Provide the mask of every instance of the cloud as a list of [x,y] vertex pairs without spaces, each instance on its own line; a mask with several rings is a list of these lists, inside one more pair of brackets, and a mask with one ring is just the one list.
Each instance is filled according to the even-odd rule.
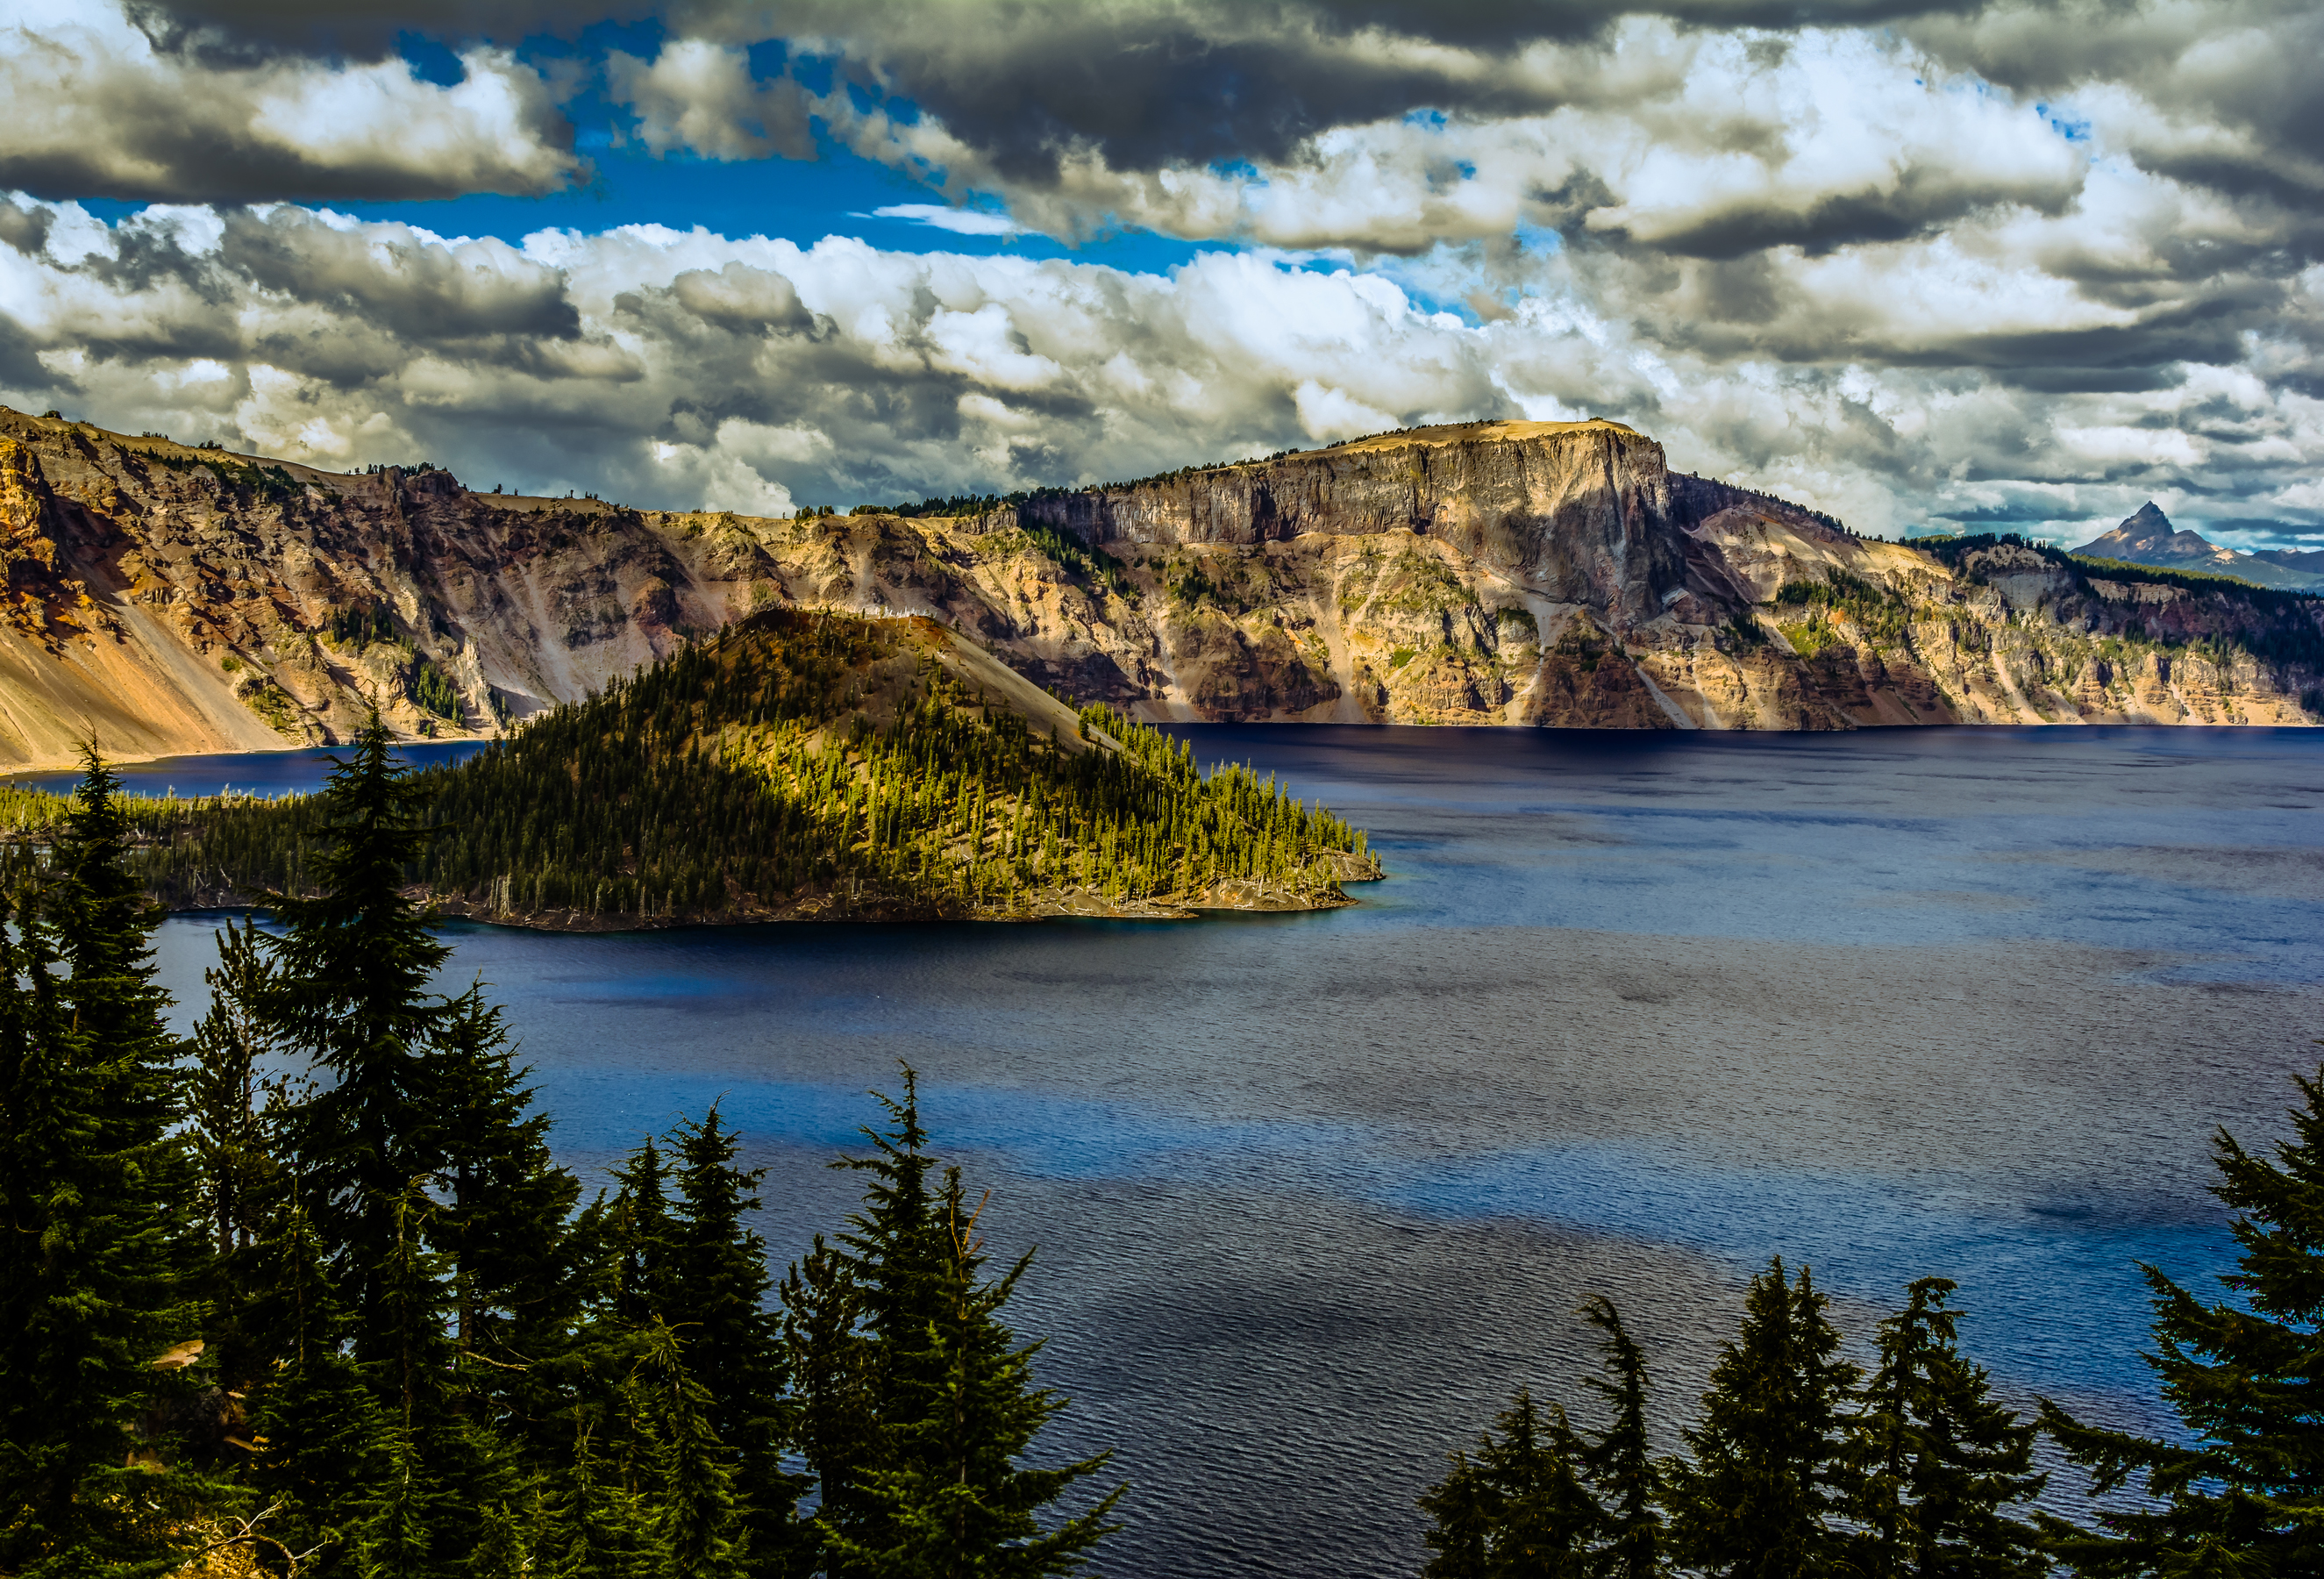
[[680,39],[663,47],[650,63],[616,50],[607,56],[605,72],[608,92],[634,109],[638,118],[636,138],[658,156],[680,149],[724,162],[760,159],[777,152],[792,159],[813,158],[815,148],[805,97],[791,81],[760,84],[753,79],[745,51],[704,41]]
[[860,217],[900,219],[929,226],[954,234],[973,235],[1011,235],[1023,234],[1026,229],[1004,214],[957,208],[937,204],[902,204],[880,207]]
[[14,108],[0,121],[0,185],[51,196],[188,201],[451,196],[472,191],[540,193],[568,184],[579,172],[567,129],[542,78],[503,50],[477,44],[460,54],[463,79],[447,87],[422,80],[400,60],[339,65],[290,57],[219,66],[159,49],[119,11],[101,4],[40,15],[23,9],[0,30],[0,97]]
[[[104,226],[75,206],[11,201],[32,245],[0,247],[0,399],[338,466],[429,457],[477,482],[589,491],[644,504],[763,509],[1108,479],[1416,422],[1499,414],[1618,417],[1664,440],[1674,465],[1777,490],[1877,531],[1946,518],[2006,519],[2056,534],[2113,523],[2153,494],[2190,520],[2276,521],[2284,532],[2324,527],[2315,476],[2324,454],[2324,283],[2310,270],[2263,340],[2192,337],[2218,355],[2159,368],[2120,388],[2032,391],[2006,367],[1970,366],[1951,318],[1986,337],[2141,332],[2141,309],[2058,299],[2012,304],[1970,255],[1899,272],[1841,253],[1805,263],[1808,291],[1768,286],[1781,335],[1827,334],[1821,359],[1803,362],[1659,320],[1639,304],[1735,264],[1699,259],[1642,296],[1618,251],[1532,255],[1517,298],[1488,322],[1434,309],[1418,287],[1484,282],[1485,263],[1445,252],[1414,261],[1408,282],[1268,251],[1210,252],[1164,275],[1020,256],[891,253],[837,236],[814,245],[641,226],[595,235],[550,230],[513,247],[301,210],[161,209]],[[1848,359],[1844,342],[1877,335],[1928,356]]]

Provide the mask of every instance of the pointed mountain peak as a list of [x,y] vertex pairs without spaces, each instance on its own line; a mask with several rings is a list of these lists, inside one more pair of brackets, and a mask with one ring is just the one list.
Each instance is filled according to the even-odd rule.
[[2167,516],[2153,501],[2149,500],[2136,512],[2122,522],[2117,530],[2142,532],[2153,531],[2170,532],[2174,530]]

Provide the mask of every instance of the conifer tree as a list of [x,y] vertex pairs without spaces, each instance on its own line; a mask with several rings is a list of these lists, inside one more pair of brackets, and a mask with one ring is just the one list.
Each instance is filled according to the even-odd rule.
[[844,1526],[857,1516],[854,1491],[861,1477],[877,1464],[881,1444],[881,1419],[874,1348],[862,1331],[862,1307],[852,1257],[817,1233],[809,1252],[788,1269],[780,1288],[788,1371],[793,1390],[795,1439],[821,1487],[819,1522]]
[[1907,1308],[1881,1323],[1879,1368],[1864,1390],[1854,1449],[1849,1510],[1857,1530],[1848,1547],[1850,1568],[1867,1579],[1915,1579],[1921,1575],[2014,1579],[2048,1572],[2036,1527],[2011,1511],[2040,1493],[2048,1478],[2031,1468],[2035,1427],[1991,1398],[1988,1375],[1958,1352],[1957,1314],[1945,1304],[1956,1286],[1949,1279],[1929,1277],[1909,1286]]
[[287,1545],[313,1553],[304,1570],[327,1579],[355,1575],[364,1562],[359,1540],[377,1491],[409,1444],[350,1351],[353,1323],[328,1274],[323,1247],[313,1231],[292,1177],[253,1259],[258,1270],[245,1320],[254,1347],[274,1359],[251,1393],[248,1444],[265,1444],[246,1472],[261,1496],[285,1511],[281,1535]]
[[1425,1579],[1578,1579],[1585,1571],[1600,1523],[1600,1510],[1580,1481],[1582,1446],[1559,1406],[1542,1412],[1527,1390],[1521,1388],[1509,1408],[1499,1415],[1471,1454],[1456,1450],[1448,1476],[1418,1501],[1434,1523],[1424,1537],[1433,1555],[1423,1571]]
[[618,1187],[608,1214],[607,1232],[614,1258],[612,1296],[615,1315],[632,1325],[663,1318],[665,1312],[675,1308],[675,1235],[667,1193],[667,1171],[656,1140],[647,1137],[623,1167],[612,1170]]
[[2042,1403],[2042,1426],[2092,1477],[2094,1493],[2102,1498],[2127,1487],[2144,1494],[2136,1503],[2104,1507],[2091,1529],[2043,1518],[2056,1556],[2080,1574],[2105,1578],[2134,1574],[2302,1574],[2324,1572],[2324,1417],[2315,1400],[2324,1361],[2317,1334],[2324,1315],[2324,1073],[2298,1081],[2306,1103],[2292,1112],[2293,1135],[2269,1157],[2247,1151],[2223,1129],[2214,1138],[2214,1160],[2221,1177],[2211,1192],[2234,1210],[2238,1268],[2219,1279],[2236,1298],[2206,1303],[2152,1265],[2144,1269],[2153,1297],[2154,1352],[2144,1357],[2186,1433],[2181,1442],[2163,1441],[2083,1424],[2050,1399]]
[[455,1011],[429,987],[450,949],[429,932],[425,910],[403,892],[407,872],[430,835],[421,823],[425,793],[392,753],[392,738],[375,711],[327,784],[328,841],[309,865],[319,892],[267,896],[286,931],[266,940],[280,972],[272,1016],[289,1041],[333,1078],[298,1113],[294,1139],[309,1214],[337,1274],[350,1291],[357,1344],[373,1358],[372,1334],[383,1329],[377,1281],[396,1244],[396,1209],[413,1179],[438,1177],[444,1167],[438,1072],[428,1055]]
[[637,1399],[649,1451],[653,1483],[653,1509],[649,1528],[655,1546],[656,1579],[738,1579],[743,1572],[750,1534],[742,1520],[732,1455],[716,1433],[711,1417],[716,1407],[713,1394],[694,1373],[675,1333],[657,1322],[643,1330],[644,1352]]
[[744,1223],[744,1214],[761,1206],[755,1192],[763,1172],[736,1168],[739,1141],[714,1106],[701,1122],[682,1122],[676,1136],[681,1208],[669,1247],[672,1299],[663,1316],[675,1324],[687,1371],[703,1390],[707,1428],[734,1455],[733,1484],[747,1536],[745,1565],[752,1572],[779,1572],[799,1536],[791,1517],[804,1482],[784,1472],[783,1456],[791,1433],[781,1319],[768,1305],[771,1287],[763,1240]]
[[1613,1303],[1603,1296],[1594,1296],[1582,1306],[1583,1317],[1600,1333],[1599,1344],[1604,1373],[1582,1380],[1611,1410],[1607,1427],[1585,1438],[1581,1465],[1601,1509],[1602,1542],[1591,1558],[1590,1572],[1605,1579],[1655,1579],[1666,1570],[1662,1472],[1653,1454],[1646,1419],[1647,1381],[1643,1352],[1628,1333]]
[[985,1260],[957,1169],[948,1169],[935,1202],[940,1251],[929,1284],[924,1324],[916,1331],[899,1331],[892,1340],[908,1346],[890,1370],[888,1464],[862,1475],[857,1486],[876,1516],[825,1530],[841,1569],[914,1579],[1028,1579],[1078,1571],[1097,1542],[1117,1527],[1108,1521],[1123,1489],[1106,1493],[1092,1509],[1045,1528],[1040,1518],[1073,1483],[1102,1469],[1111,1453],[1051,1469],[1028,1468],[1020,1462],[1043,1427],[1066,1407],[1063,1398],[1033,1383],[1030,1366],[1041,1343],[1019,1345],[998,1315],[1032,1260],[1030,1251],[997,1279],[983,1278]]
[[244,1334],[242,1305],[256,1271],[253,1258],[265,1235],[270,1196],[277,1191],[279,1172],[269,1120],[281,1117],[281,1094],[262,1071],[276,1038],[264,1015],[274,982],[254,921],[229,922],[217,936],[218,963],[204,972],[211,1004],[197,1025],[183,1080],[187,1134],[204,1191],[203,1212],[212,1241],[212,1263],[203,1288],[211,1307],[209,1332],[224,1385],[236,1390],[254,1375],[254,1357]]
[[1780,1256],[1751,1281],[1740,1329],[1714,1368],[1696,1424],[1682,1433],[1691,1456],[1669,1464],[1670,1547],[1678,1562],[1691,1569],[1731,1579],[1788,1579],[1832,1572],[1838,1550],[1831,1519],[1839,1500],[1846,1410],[1859,1371],[1837,1357],[1840,1339],[1824,1315],[1829,1299],[1814,1288],[1807,1268],[1788,1286]]
[[187,1384],[185,1362],[201,1349],[193,1282],[204,1242],[193,1213],[195,1189],[182,1149],[167,1131],[176,1114],[170,1067],[177,1050],[161,1019],[165,996],[153,985],[149,935],[159,918],[127,870],[126,822],[115,800],[118,782],[90,749],[71,817],[55,845],[50,889],[0,910],[0,1326],[11,1347],[6,1388],[0,1388],[0,1568],[25,1574],[79,1573],[161,1557],[183,1531],[185,1499],[202,1493],[201,1482],[172,1466],[155,1408]]
[[867,1550],[886,1545],[874,1527],[886,1519],[885,1509],[868,1492],[869,1476],[898,1467],[897,1399],[922,1395],[937,1382],[925,1335],[942,1297],[943,1241],[928,1177],[935,1168],[917,1107],[917,1072],[904,1064],[902,1099],[871,1094],[889,1112],[888,1128],[862,1130],[875,1150],[870,1157],[843,1159],[833,1166],[868,1173],[862,1205],[835,1244],[816,1250],[831,1258],[792,1282],[806,1298],[827,1294],[844,1303],[838,1308],[793,1307],[793,1326],[823,1352],[814,1361],[816,1374],[852,1383],[849,1396],[805,1401],[800,1430],[821,1488],[819,1524],[838,1539]]

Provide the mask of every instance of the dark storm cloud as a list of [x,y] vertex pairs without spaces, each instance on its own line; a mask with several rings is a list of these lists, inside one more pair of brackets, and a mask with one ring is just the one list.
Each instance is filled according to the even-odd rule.
[[1812,4],[1685,0],[1623,6],[1561,0],[1527,4],[1430,5],[1404,0],[1164,0],[1102,5],[1078,0],[1034,0],[1003,8],[967,8],[904,0],[803,0],[783,5],[687,4],[687,0],[604,0],[578,7],[515,0],[471,6],[450,0],[366,0],[325,7],[283,0],[131,0],[141,26],[166,47],[229,60],[287,52],[382,60],[407,35],[508,44],[541,33],[571,36],[595,22],[658,22],[669,35],[746,42],[784,37],[835,43],[847,78],[931,112],[1014,180],[1048,179],[1065,149],[1093,148],[1116,170],[1151,170],[1175,163],[1283,158],[1316,132],[1427,108],[1494,115],[1548,107],[1558,95],[1503,71],[1475,69],[1529,42],[1588,41],[1623,15],[1658,15],[1707,27],[1877,24],[1942,8],[1903,0],[1824,0]]
[[5,198],[0,198],[0,241],[27,255],[38,255],[45,246],[52,218],[49,211],[36,206],[21,206]]
[[241,211],[229,215],[216,256],[216,268],[287,300],[326,306],[415,344],[465,340],[479,336],[570,339],[579,332],[579,319],[558,272],[500,246],[473,246],[459,253],[396,226],[357,230],[336,227],[301,210],[283,207],[263,217]]
[[399,60],[349,66],[287,58],[220,69],[151,47],[110,11],[94,11],[85,19],[17,30],[0,54],[0,94],[15,112],[0,119],[0,187],[59,199],[98,197],[167,202],[443,197],[475,191],[535,193],[560,188],[578,173],[568,127],[540,75],[497,50],[474,49],[462,58],[463,79],[447,86],[420,80]]

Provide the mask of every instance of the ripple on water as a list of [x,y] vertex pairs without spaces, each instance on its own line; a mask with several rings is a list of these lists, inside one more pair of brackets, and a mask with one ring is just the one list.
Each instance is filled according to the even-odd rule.
[[[1018,1307],[1024,1330],[1049,1335],[1043,1373],[1074,1397],[1056,1450],[1118,1445],[1131,1524],[1105,1565],[1113,1574],[1409,1574],[1420,1557],[1414,1496],[1520,1381],[1566,1397],[1590,1357],[1573,1307],[1593,1291],[1621,1302],[1666,1381],[1665,1434],[1730,1329],[1741,1279],[1773,1252],[1811,1262],[1858,1334],[1912,1276],[1956,1277],[1972,1347],[2015,1397],[2047,1390],[2119,1419],[2153,1421],[2136,1258],[2198,1281],[2228,1253],[2206,1155],[2212,1126],[2271,1138],[2324,1029],[2323,732],[1954,731],[1756,739],[1270,727],[1189,729],[1199,755],[1254,760],[1370,829],[1394,875],[1349,911],[1179,925],[771,929],[562,938],[455,926],[456,979],[481,973],[506,1003],[569,1159],[594,1169],[644,1131],[722,1099],[769,1175],[765,1233],[782,1259],[849,1209],[853,1179],[827,1169],[903,1057],[921,1067],[936,1133],[995,1188],[991,1242],[1042,1247]],[[170,925],[161,953],[172,985],[198,993],[208,922]]]

